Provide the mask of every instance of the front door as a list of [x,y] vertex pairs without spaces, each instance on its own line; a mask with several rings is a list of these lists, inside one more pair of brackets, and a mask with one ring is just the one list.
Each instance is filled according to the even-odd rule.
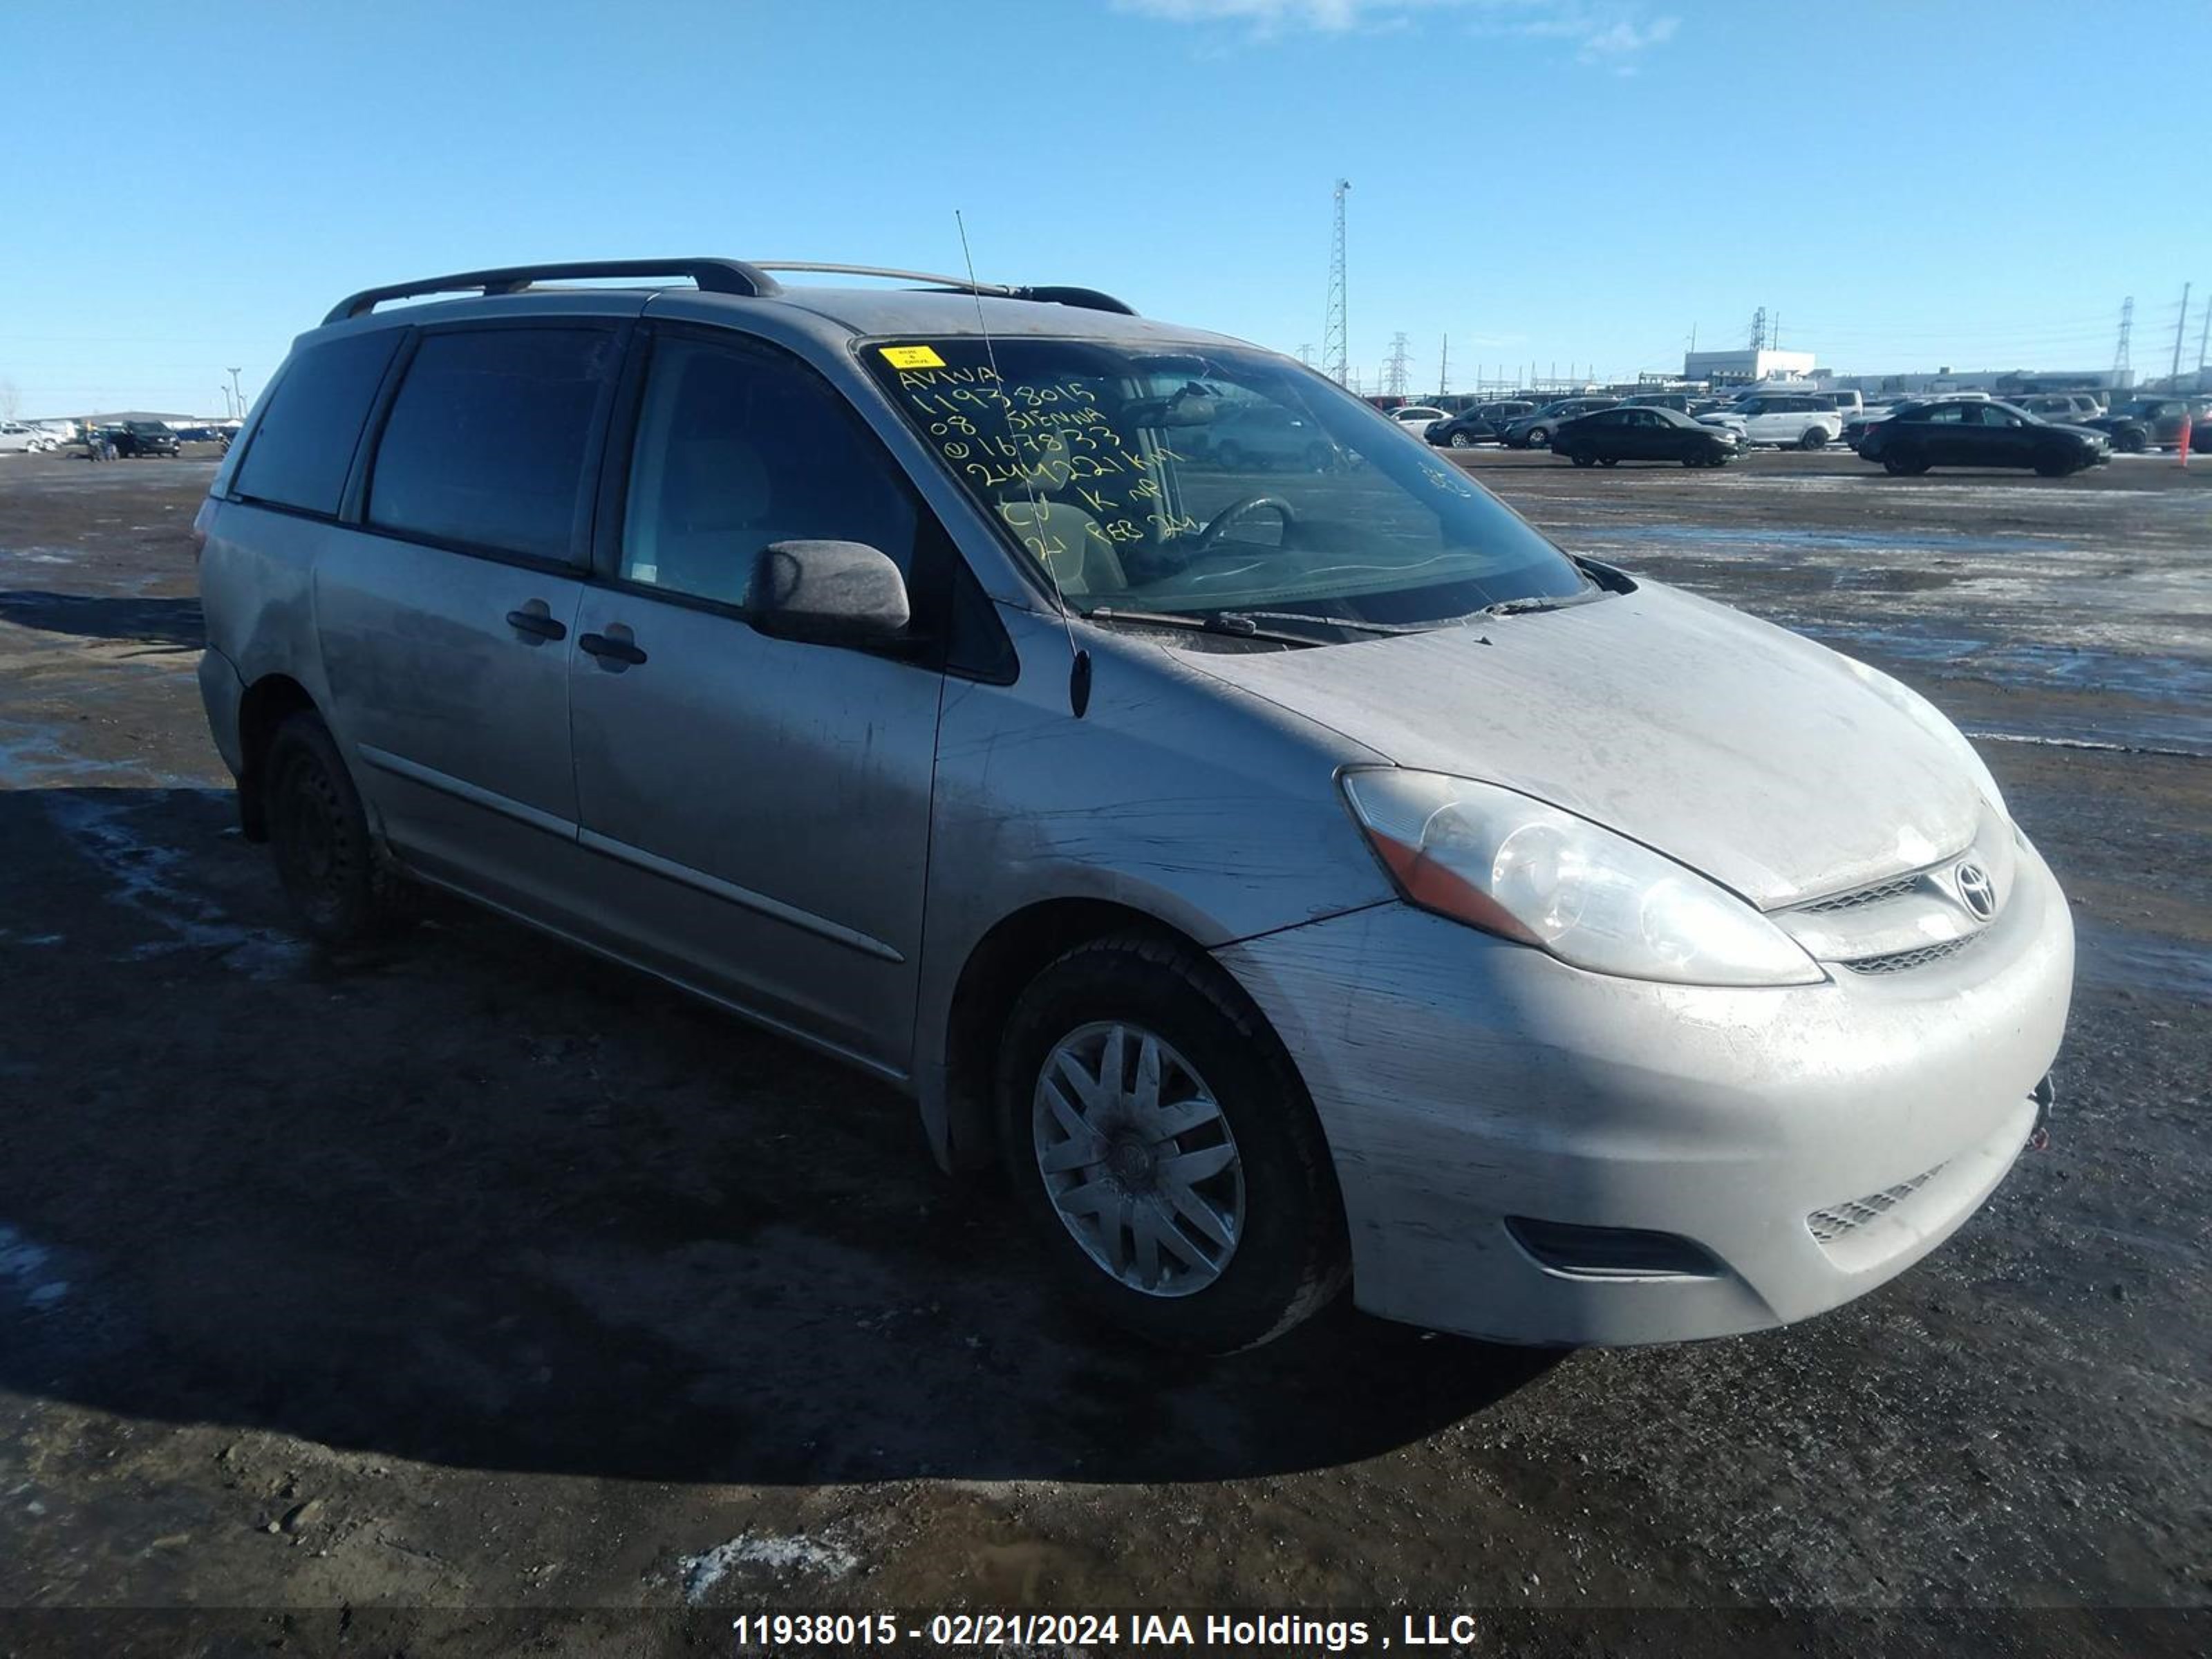
[[919,632],[927,631],[949,553],[902,476],[841,394],[812,369],[782,350],[726,333],[666,328],[653,331],[630,448],[618,546],[600,551],[599,579],[583,594],[569,672],[572,732],[583,846],[600,857],[606,920],[624,953],[893,1073],[908,1065],[922,918],[941,670],[927,649],[863,650],[769,638],[746,621],[745,593],[755,556],[768,544],[793,539],[843,539],[878,547],[906,570]]

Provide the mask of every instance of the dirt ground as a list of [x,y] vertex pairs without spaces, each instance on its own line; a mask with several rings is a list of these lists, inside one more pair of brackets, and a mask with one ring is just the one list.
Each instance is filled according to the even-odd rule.
[[[1963,473],[1890,480],[1848,456],[1756,455],[1723,472],[1570,469],[1546,457],[1478,453],[1465,464],[1565,544],[1771,616],[1899,672],[1966,725],[2075,902],[2082,966],[2053,1134],[1944,1250],[1862,1303],[1787,1331],[1675,1348],[1551,1355],[1502,1351],[1338,1314],[1268,1351],[1215,1364],[1165,1360],[1072,1320],[991,1188],[955,1188],[933,1170],[911,1109],[888,1091],[652,983],[453,907],[378,954],[327,959],[293,933],[264,851],[243,842],[192,681],[200,628],[186,528],[213,463],[0,457],[0,1651],[591,1651],[562,1610],[835,1607],[2052,1609],[2015,1631],[2059,1650],[2123,1651],[2065,1609],[2203,1607],[2212,1601],[2212,468],[2130,460],[2067,481]],[[243,1644],[86,1611],[241,1608]],[[636,1650],[725,1651],[679,1620],[628,1628]],[[2186,1638],[2180,1623],[2149,1626],[2134,1651]]]

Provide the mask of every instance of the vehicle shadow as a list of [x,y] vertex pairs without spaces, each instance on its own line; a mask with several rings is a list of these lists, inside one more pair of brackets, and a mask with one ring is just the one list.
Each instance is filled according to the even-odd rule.
[[199,649],[204,643],[204,624],[198,598],[149,598],[118,596],[92,596],[33,590],[0,590],[0,619],[21,627],[86,638],[137,641],[180,649]]
[[1545,1373],[1557,1356],[1430,1336],[1339,1310],[1270,1348],[1211,1363],[1162,1355],[1071,1316],[995,1185],[948,1183],[929,1163],[910,1105],[887,1090],[662,987],[461,907],[434,903],[420,927],[384,949],[333,961],[291,935],[264,854],[237,839],[227,793],[205,790],[28,789],[0,793],[0,865],[15,874],[0,948],[19,968],[0,1011],[0,1388],[147,1419],[269,1429],[342,1448],[454,1465],[681,1481],[793,1484],[924,1476],[1120,1482],[1219,1479],[1334,1465],[1395,1449],[1468,1418]]

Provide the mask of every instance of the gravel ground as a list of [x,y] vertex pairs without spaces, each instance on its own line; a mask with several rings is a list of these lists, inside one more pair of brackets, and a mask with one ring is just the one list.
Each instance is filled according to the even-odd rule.
[[[750,1605],[1509,1608],[2048,1609],[1967,1641],[2089,1653],[2180,1650],[2205,1627],[2155,1617],[2127,1637],[2064,1610],[2203,1608],[2212,1595],[2212,1278],[2207,1272],[2212,1021],[2212,469],[2131,461],[2063,482],[1980,474],[1889,480],[1847,456],[1757,455],[1724,472],[1569,469],[1547,457],[1475,453],[1465,464],[1562,543],[1771,616],[1899,672],[1966,724],[2075,902],[2083,963],[2054,1134],[1943,1251],[1862,1303],[1785,1332],[1668,1349],[1549,1355],[1502,1351],[1338,1314],[1264,1352],[1202,1365],[1137,1352],[1067,1317],[993,1197],[936,1175],[909,1108],[886,1091],[648,982],[454,907],[375,955],[320,957],[291,931],[264,852],[242,842],[192,684],[199,627],[185,529],[212,463],[0,459],[0,1651],[489,1651],[716,1650],[684,1612]],[[198,1626],[86,1611],[234,1608],[235,1650]],[[569,1608],[658,1610],[585,1645]]]

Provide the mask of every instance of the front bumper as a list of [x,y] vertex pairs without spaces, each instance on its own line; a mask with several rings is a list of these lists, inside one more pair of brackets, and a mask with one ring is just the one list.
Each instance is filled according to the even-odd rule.
[[[1496,1340],[1578,1345],[1647,1343],[1735,1334],[1800,1320],[1863,1295],[1931,1251],[1989,1197],[2041,1120],[2033,1092],[2057,1051],[2070,1000],[2074,942],[2065,900],[2039,856],[2024,846],[2010,901],[1972,949],[1911,971],[1873,977],[1833,967],[1828,982],[1802,988],[1734,989],[1664,985],[1595,975],[1403,904],[1382,905],[1225,947],[1218,957],[1262,1006],[1302,1071],[1330,1144],[1351,1229],[1355,1301],[1374,1315]],[[1632,1229],[1691,1241],[1710,1258],[1710,1272],[1569,1271],[1538,1260],[1506,1226],[1509,1216],[1567,1228]]]

